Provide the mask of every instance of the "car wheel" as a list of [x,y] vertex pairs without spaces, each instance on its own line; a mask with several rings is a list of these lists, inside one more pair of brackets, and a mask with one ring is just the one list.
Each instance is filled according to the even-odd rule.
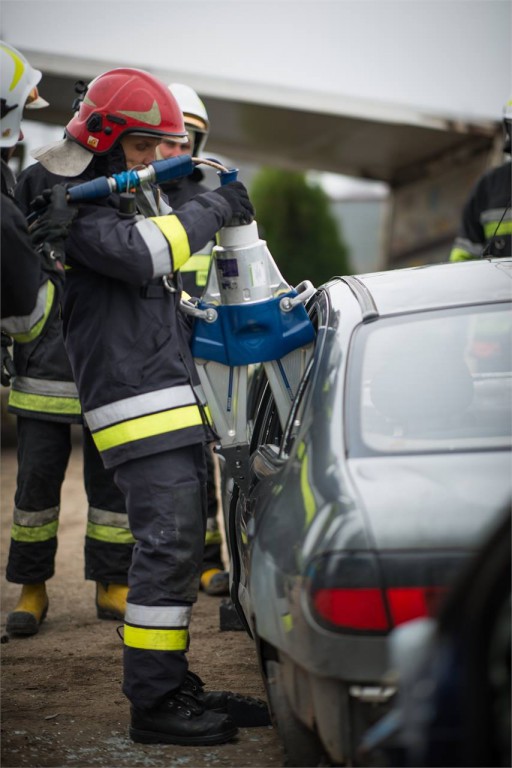
[[325,752],[317,735],[311,731],[297,719],[290,705],[281,680],[280,664],[275,661],[266,661],[266,678],[268,697],[275,727],[276,727],[284,754],[284,766],[304,767],[325,766],[331,764],[326,761]]

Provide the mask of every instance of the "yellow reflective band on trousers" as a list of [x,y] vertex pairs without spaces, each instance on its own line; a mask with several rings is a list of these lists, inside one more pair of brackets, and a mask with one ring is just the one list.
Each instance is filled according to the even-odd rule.
[[81,406],[78,398],[72,398],[51,396],[30,394],[11,389],[8,402],[10,406],[29,411],[67,415],[81,415]]
[[166,215],[168,216],[150,217],[150,220],[156,224],[171,247],[173,260],[173,272],[181,268],[184,263],[190,258],[190,247],[187,234],[185,229],[177,217],[173,215]]
[[[190,405],[133,419],[98,431],[92,434],[94,441],[99,451],[104,451],[138,440],[195,426],[199,426],[203,424],[200,411],[197,405]],[[211,420],[205,407],[205,412],[209,421]]]
[[118,527],[96,524],[91,522],[87,522],[86,536],[90,538],[108,543],[125,545],[135,543],[135,540],[130,530]]
[[491,222],[484,223],[484,232],[486,239],[495,236],[503,236],[512,235],[512,221],[502,221],[498,226],[498,221]]
[[54,521],[44,525],[38,526],[24,526],[13,524],[11,530],[11,537],[14,541],[26,543],[33,543],[47,541],[56,537],[58,528],[58,521]]
[[160,629],[136,627],[126,624],[124,626],[124,644],[129,647],[146,650],[167,651],[186,651],[188,644],[188,629]]
[[55,288],[52,282],[48,280],[47,284],[46,299],[45,307],[43,317],[26,333],[13,334],[13,339],[19,343],[27,343],[32,341],[39,336],[46,322],[52,308],[55,294]]

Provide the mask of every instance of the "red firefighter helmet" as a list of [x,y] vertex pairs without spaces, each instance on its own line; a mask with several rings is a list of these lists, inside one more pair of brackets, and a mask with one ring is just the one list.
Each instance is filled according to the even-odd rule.
[[111,150],[122,135],[129,133],[134,133],[159,137],[168,137],[177,142],[187,141],[187,133],[184,125],[182,113],[176,100],[167,87],[152,75],[142,70],[127,68],[119,68],[101,74],[90,83],[77,112],[67,125],[65,131],[67,137],[73,140],[94,154],[103,154]]

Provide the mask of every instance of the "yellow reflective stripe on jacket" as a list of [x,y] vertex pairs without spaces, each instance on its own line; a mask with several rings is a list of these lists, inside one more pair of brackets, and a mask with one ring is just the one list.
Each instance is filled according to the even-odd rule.
[[32,526],[30,527],[13,524],[11,530],[11,537],[14,541],[28,543],[33,543],[47,541],[56,537],[58,528],[58,520],[45,525],[39,526]]
[[211,254],[195,254],[190,257],[186,262],[180,269],[181,272],[193,272],[199,270],[208,270],[211,259]]
[[503,220],[498,226],[498,221],[486,222],[483,227],[485,236],[486,240],[487,239],[494,236],[503,236],[512,235],[512,221]]
[[28,331],[24,333],[11,334],[14,340],[19,343],[27,343],[32,341],[39,336],[47,320],[54,302],[55,288],[52,282],[48,280],[46,284],[46,299],[44,311],[42,318]]
[[[93,433],[94,442],[100,452],[134,441],[190,427],[203,425],[201,414],[197,405],[189,405],[132,419],[110,427],[105,428]],[[208,419],[209,418],[208,410],[204,409]]]
[[187,234],[185,229],[178,218],[172,215],[157,217],[150,217],[150,220],[154,222],[167,240],[171,247],[173,259],[173,271],[180,269],[190,256],[190,248]]
[[136,541],[130,531],[130,530],[112,526],[100,525],[90,522],[87,523],[86,533],[87,537],[108,543],[121,544],[132,544]]
[[126,624],[124,626],[124,644],[129,647],[147,650],[168,651],[186,651],[188,644],[188,629],[160,629],[136,627]]
[[71,398],[29,394],[12,389],[9,394],[8,405],[29,411],[44,412],[67,415],[81,415],[81,406],[78,398]]

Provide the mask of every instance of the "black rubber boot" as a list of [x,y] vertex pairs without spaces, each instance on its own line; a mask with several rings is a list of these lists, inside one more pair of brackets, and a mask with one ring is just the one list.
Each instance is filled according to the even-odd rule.
[[182,686],[181,691],[184,695],[193,697],[207,710],[223,713],[229,715],[237,727],[257,727],[271,725],[271,720],[267,705],[263,700],[226,691],[205,691],[203,682],[199,676],[189,670]]
[[210,745],[223,743],[232,740],[237,734],[237,728],[233,721],[225,714],[204,709],[192,696],[184,694],[181,689],[163,702],[160,706],[151,710],[139,710],[132,706],[131,716],[130,737],[134,742],[149,744],[161,743],[183,745]]

